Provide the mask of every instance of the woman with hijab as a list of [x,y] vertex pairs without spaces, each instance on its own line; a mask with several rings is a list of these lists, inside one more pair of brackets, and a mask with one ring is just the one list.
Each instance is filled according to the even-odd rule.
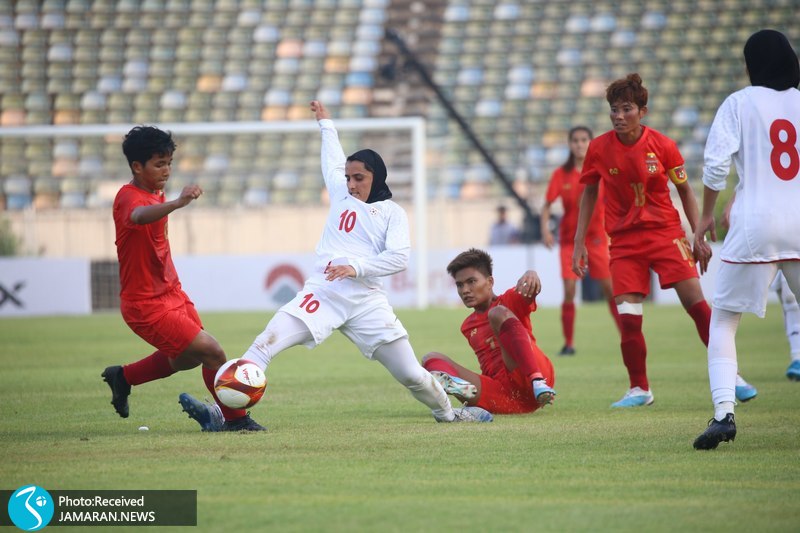
[[435,419],[440,422],[487,422],[492,420],[491,413],[476,407],[453,408],[442,386],[421,366],[408,340],[408,334],[390,306],[380,278],[402,271],[407,267],[410,249],[410,235],[407,217],[403,209],[391,200],[392,194],[386,183],[387,171],[381,156],[373,150],[363,149],[346,158],[327,108],[316,100],[309,105],[319,123],[322,138],[321,157],[322,174],[330,197],[330,210],[321,238],[316,248],[317,259],[315,271],[295,298],[280,309],[242,357],[255,363],[265,371],[273,357],[288,348],[301,344],[311,348],[321,343],[337,329],[355,344],[367,359],[377,360],[418,400],[430,408]]
[[711,394],[715,412],[706,429],[694,442],[695,449],[714,449],[722,441],[733,441],[737,432],[734,415],[736,373],[738,367],[735,337],[742,312],[748,312],[764,318],[769,287],[778,272],[782,272],[793,295],[800,296],[800,146],[798,131],[800,124],[800,63],[788,39],[775,30],[761,30],[752,35],[745,44],[744,56],[751,85],[728,96],[718,110],[710,130],[705,148],[703,177],[704,189],[702,214],[695,237],[695,248],[702,273],[707,269],[710,250],[704,234],[709,233],[712,241],[716,240],[714,209],[719,192],[725,188],[731,162],[735,164],[739,180],[735,190],[736,199],[730,211],[730,228],[720,251],[721,265],[718,271],[712,309],[708,350],[708,364]]

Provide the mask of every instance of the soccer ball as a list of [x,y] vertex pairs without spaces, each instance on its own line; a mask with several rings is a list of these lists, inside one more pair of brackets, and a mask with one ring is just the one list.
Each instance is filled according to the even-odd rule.
[[251,407],[261,399],[266,389],[266,378],[264,372],[255,364],[249,361],[241,359],[233,359],[226,362],[216,373],[214,384],[216,393],[219,401],[229,408],[239,409]]

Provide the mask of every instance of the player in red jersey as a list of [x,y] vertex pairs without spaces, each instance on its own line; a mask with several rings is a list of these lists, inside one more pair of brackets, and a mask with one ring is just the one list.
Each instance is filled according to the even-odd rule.
[[[169,177],[175,145],[170,133],[151,127],[134,127],[125,137],[122,146],[133,175],[132,181],[121,188],[114,201],[113,214],[116,230],[116,243],[120,268],[120,305],[123,318],[134,332],[158,350],[137,362],[122,366],[110,366],[101,374],[112,390],[112,405],[123,419],[129,416],[128,398],[132,386],[167,377],[178,371],[191,369],[201,365],[204,383],[216,401],[213,383],[216,372],[226,360],[225,353],[215,338],[205,331],[193,304],[181,287],[171,256],[167,220],[170,213],[196,200],[204,191],[197,185],[185,186],[177,199],[166,202],[163,189]],[[256,431],[265,429],[250,418],[244,410],[235,410],[219,405],[207,405],[183,393],[179,399],[186,411],[208,431]]]
[[[562,329],[565,341],[559,355],[574,355],[573,336],[576,311],[574,302],[578,277],[572,270],[572,259],[575,233],[577,225],[579,202],[585,186],[579,182],[580,173],[592,135],[591,130],[585,126],[577,126],[570,130],[568,136],[570,153],[567,161],[553,172],[547,189],[545,202],[540,212],[541,228],[543,242],[547,248],[552,248],[555,242],[550,227],[550,207],[560,196],[563,208],[563,216],[560,222],[559,237],[561,268],[564,290],[564,300],[561,307],[561,315]],[[590,276],[599,282],[612,315],[619,328],[619,317],[613,295],[610,276],[608,238],[605,232],[602,201],[591,218],[587,232],[588,267]]]
[[448,273],[454,278],[459,295],[466,306],[475,310],[462,322],[461,331],[478,358],[481,374],[476,373],[460,365],[442,353],[430,352],[423,359],[423,366],[442,384],[446,391],[471,406],[477,406],[496,414],[512,414],[533,412],[540,407],[553,402],[555,375],[552,363],[536,344],[531,328],[530,313],[536,310],[535,299],[542,287],[539,278],[535,271],[526,271],[514,287],[497,297],[493,291],[492,260],[488,253],[474,248],[458,255],[447,267]]
[[587,250],[585,242],[589,225],[598,197],[599,186],[602,181],[605,200],[605,227],[610,239],[610,267],[613,289],[620,316],[622,356],[630,378],[630,388],[621,400],[611,407],[628,407],[650,405],[653,401],[646,371],[646,346],[642,330],[643,300],[650,292],[650,268],[658,274],[662,288],[674,288],[683,306],[694,321],[703,343],[707,345],[711,310],[703,295],[690,245],[682,228],[679,214],[672,204],[668,182],[673,182],[693,232],[699,220],[697,201],[684,169],[684,161],[674,141],[640,122],[647,113],[648,93],[639,75],[634,73],[611,84],[606,93],[613,129],[590,142],[580,181],[586,185],[581,201],[573,258],[573,271],[581,277],[586,273]]

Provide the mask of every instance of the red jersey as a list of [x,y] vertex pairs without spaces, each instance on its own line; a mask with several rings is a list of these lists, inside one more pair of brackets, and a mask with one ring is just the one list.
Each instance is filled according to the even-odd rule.
[[165,199],[162,190],[152,194],[131,184],[125,184],[118,192],[113,205],[113,215],[116,231],[116,244],[119,262],[121,288],[120,297],[124,300],[138,300],[154,298],[181,286],[172,260],[167,231],[167,216],[149,224],[134,224],[130,217],[136,207],[163,203]]
[[679,184],[687,179],[683,168],[684,162],[675,142],[658,131],[643,126],[642,135],[634,145],[628,146],[621,142],[614,131],[610,131],[592,140],[587,152],[580,181],[585,184],[595,184],[602,181],[605,195],[605,220],[606,232],[612,237],[621,232],[654,228],[667,229],[681,227],[680,217],[671,200],[668,184],[669,179]]
[[461,331],[477,356],[482,374],[493,377],[507,373],[503,359],[500,344],[496,338],[489,322],[488,311],[498,305],[502,305],[509,309],[521,322],[526,329],[530,333],[531,341],[536,342],[532,332],[530,313],[537,309],[535,301],[530,304],[520,295],[516,292],[515,288],[511,288],[497,298],[485,312],[480,313],[475,311],[465,319],[461,327]]
[[[581,197],[586,185],[580,182],[580,173],[574,168],[568,172],[559,166],[552,174],[546,194],[546,201],[551,204],[558,198],[561,198],[564,213],[560,223],[559,236],[559,243],[573,243],[577,228],[578,216]],[[599,239],[604,237],[604,209],[601,193],[587,229],[587,240]]]

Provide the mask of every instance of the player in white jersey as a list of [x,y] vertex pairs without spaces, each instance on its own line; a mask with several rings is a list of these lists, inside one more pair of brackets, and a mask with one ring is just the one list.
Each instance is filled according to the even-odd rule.
[[[791,290],[782,272],[779,272],[769,288],[775,291],[782,307],[784,322],[784,326],[790,350],[790,364],[786,371],[786,377],[793,381],[800,381],[800,305]],[[723,212],[720,224],[725,228],[730,228],[730,211],[735,199],[734,193]],[[740,395],[740,387],[737,380],[737,400],[743,401]]]
[[730,216],[730,228],[720,254],[722,260],[712,305],[708,358],[710,385],[715,412],[706,430],[694,442],[695,449],[715,449],[720,442],[732,440],[737,436],[734,414],[737,361],[735,335],[743,311],[764,317],[769,286],[778,272],[782,272],[793,294],[800,295],[800,190],[800,90],[800,64],[792,47],[785,35],[773,30],[761,30],[750,37],[744,47],[744,54],[751,85],[730,95],[720,106],[710,130],[705,150],[703,214],[695,236],[695,249],[707,254],[700,264],[702,272],[707,269],[710,247],[705,241],[706,231],[716,241],[714,207],[720,190],[725,188],[731,160],[735,163],[739,180]]
[[419,363],[409,342],[407,333],[390,306],[380,278],[402,271],[407,267],[410,249],[410,237],[407,217],[403,209],[391,200],[392,195],[386,183],[386,167],[380,155],[371,150],[362,150],[346,158],[328,111],[319,101],[313,101],[310,106],[319,123],[322,138],[321,159],[322,173],[330,198],[330,209],[322,236],[316,248],[316,270],[295,298],[280,309],[242,357],[255,363],[265,370],[272,358],[287,348],[301,344],[311,348],[326,340],[336,328],[355,344],[365,357],[379,361],[415,398],[429,407],[438,422],[466,421],[485,422],[492,420],[492,415],[483,409],[472,407],[453,408],[442,386]]

